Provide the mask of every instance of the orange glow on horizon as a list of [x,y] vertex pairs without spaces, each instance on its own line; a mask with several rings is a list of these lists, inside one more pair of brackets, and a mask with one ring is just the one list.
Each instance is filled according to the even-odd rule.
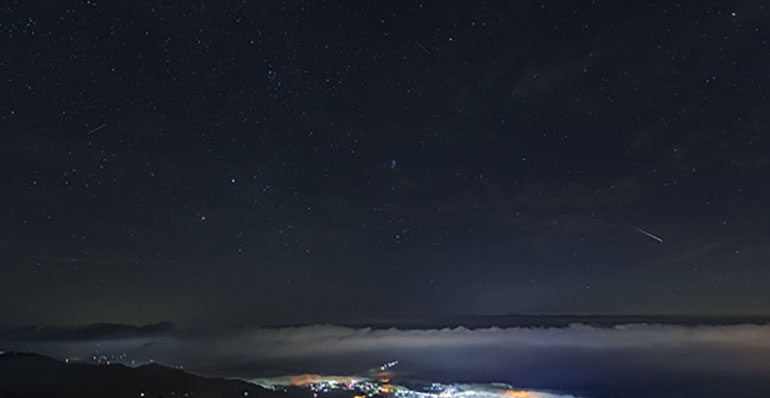
[[520,390],[507,390],[505,391],[505,395],[506,397],[515,398],[531,398],[535,397],[534,393],[528,391]]
[[290,375],[290,381],[293,386],[306,386],[320,381],[324,379],[322,376],[314,374],[302,374],[298,375]]

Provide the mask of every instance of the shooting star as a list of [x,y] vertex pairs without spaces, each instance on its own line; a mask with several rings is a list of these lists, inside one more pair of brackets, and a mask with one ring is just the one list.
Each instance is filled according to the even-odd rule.
[[431,52],[418,41],[415,42],[415,43],[418,47],[419,48],[424,52],[429,55],[431,55]]
[[644,230],[638,227],[635,227],[635,229],[639,232],[652,239],[660,243],[663,243],[663,239],[662,238]]
[[89,135],[94,133],[102,129],[107,126],[107,123],[104,123],[92,129],[88,132]]

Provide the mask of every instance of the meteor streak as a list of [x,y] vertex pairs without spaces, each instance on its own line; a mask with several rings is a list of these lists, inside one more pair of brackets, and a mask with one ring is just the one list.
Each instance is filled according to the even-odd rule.
[[92,129],[88,132],[89,135],[98,131],[102,129],[107,126],[107,123],[104,123]]
[[663,239],[662,238],[644,230],[638,227],[635,227],[635,229],[639,232],[652,239],[660,243],[663,243]]

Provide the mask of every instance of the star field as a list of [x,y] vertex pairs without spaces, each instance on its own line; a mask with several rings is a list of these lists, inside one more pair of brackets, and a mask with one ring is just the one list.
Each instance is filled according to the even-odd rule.
[[[770,231],[770,155],[768,7],[759,1],[622,4],[602,1],[500,3],[399,1],[366,3],[284,1],[182,4],[85,2],[5,3],[0,14],[0,188],[0,279],[6,282],[0,294],[0,318],[9,323],[159,322],[291,322],[451,314],[544,313],[643,313],[750,314],[770,312]],[[663,239],[659,242],[639,232],[639,228]]]

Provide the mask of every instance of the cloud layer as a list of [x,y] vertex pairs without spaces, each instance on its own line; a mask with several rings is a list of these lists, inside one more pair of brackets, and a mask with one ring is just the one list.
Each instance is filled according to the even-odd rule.
[[763,375],[770,374],[770,364],[765,360],[770,354],[770,325],[687,326],[644,324],[621,325],[605,328],[575,324],[564,328],[528,328],[524,327],[471,329],[459,328],[416,330],[355,328],[327,325],[280,328],[249,327],[225,330],[214,333],[178,332],[167,326],[144,327],[136,330],[154,330],[160,333],[135,334],[125,339],[104,338],[88,340],[57,337],[55,341],[10,341],[8,347],[39,351],[61,357],[74,356],[86,358],[97,348],[101,353],[126,353],[126,358],[140,363],[151,360],[207,373],[248,378],[300,373],[345,374],[360,373],[377,364],[398,359],[396,379],[456,382],[506,382],[522,388],[542,388],[589,396],[605,396],[632,388],[634,395],[624,391],[623,396],[639,396],[649,385],[655,385],[657,396],[674,396],[706,388],[710,390],[748,388],[752,391],[770,391],[770,384]]
[[129,339],[167,335],[175,329],[175,325],[169,321],[139,326],[108,323],[99,323],[76,327],[44,327],[40,328],[30,326],[0,330],[0,341],[41,341],[39,342],[111,340]]

